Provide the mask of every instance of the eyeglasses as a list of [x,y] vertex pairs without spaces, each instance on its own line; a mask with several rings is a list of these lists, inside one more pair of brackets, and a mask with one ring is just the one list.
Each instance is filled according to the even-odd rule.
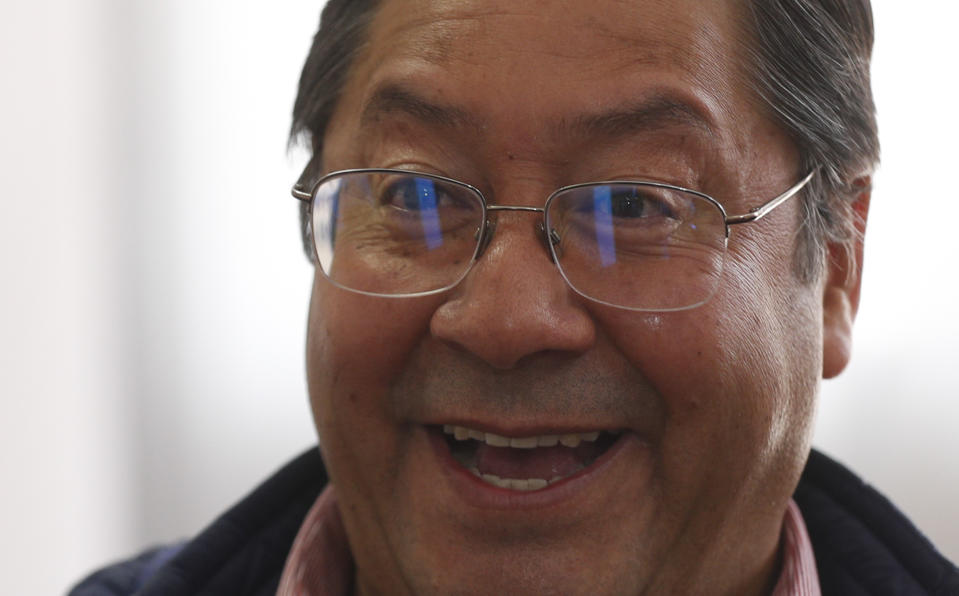
[[366,295],[389,297],[423,296],[447,291],[462,281],[492,239],[496,226],[490,215],[503,210],[542,213],[543,221],[538,225],[551,258],[570,287],[585,298],[607,305],[635,311],[672,311],[694,308],[708,301],[720,284],[731,226],[756,221],[798,193],[812,178],[814,171],[780,195],[744,214],[728,216],[720,203],[706,194],[672,185],[646,181],[605,181],[566,186],[553,192],[542,207],[489,204],[478,188],[446,177],[396,169],[359,169],[334,172],[319,179],[309,191],[299,183],[292,188],[293,197],[308,202],[316,261],[325,275],[336,286]]

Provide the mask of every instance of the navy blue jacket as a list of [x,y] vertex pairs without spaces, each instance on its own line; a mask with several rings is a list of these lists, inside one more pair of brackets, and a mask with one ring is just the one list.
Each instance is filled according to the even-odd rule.
[[[318,449],[312,449],[295,459],[188,543],[151,550],[135,558],[98,571],[76,586],[69,596],[115,596],[135,594],[145,596],[199,595],[264,596],[275,594],[285,560],[303,518],[328,480]],[[959,596],[959,570],[936,551],[930,542],[886,499],[843,466],[813,450],[794,496],[801,510],[814,547],[823,596],[869,596],[918,595]]]

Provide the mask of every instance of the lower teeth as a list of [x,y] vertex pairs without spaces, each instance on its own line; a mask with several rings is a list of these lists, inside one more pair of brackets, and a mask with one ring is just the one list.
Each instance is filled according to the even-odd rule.
[[504,478],[491,474],[481,474],[477,468],[470,468],[470,472],[487,483],[498,487],[521,491],[533,491],[545,488],[550,485],[569,476],[556,476],[548,480],[537,478],[526,479]]
[[[562,475],[556,475],[548,479],[544,478],[509,478],[481,472],[478,468],[477,455],[478,441],[472,440],[458,440],[447,434],[445,438],[449,446],[451,455],[458,463],[487,484],[502,488],[520,491],[532,491],[544,489],[548,486],[571,476],[593,463],[601,453],[593,453],[588,456],[581,454],[581,461],[578,465],[565,467],[562,471]],[[618,433],[603,433],[598,438],[598,444],[604,452],[616,440]],[[520,454],[524,456],[530,455],[530,450],[522,449]]]

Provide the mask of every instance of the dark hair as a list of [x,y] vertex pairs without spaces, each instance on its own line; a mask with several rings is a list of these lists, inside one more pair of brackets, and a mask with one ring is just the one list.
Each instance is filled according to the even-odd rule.
[[[788,133],[799,151],[801,171],[819,170],[804,193],[804,215],[796,264],[797,274],[807,282],[817,278],[822,269],[828,243],[839,243],[850,257],[857,234],[850,202],[858,190],[853,187],[856,177],[869,172],[879,159],[879,145],[869,70],[873,39],[873,21],[869,0],[751,0],[746,8],[745,54],[750,85],[769,114]],[[298,95],[294,106],[291,142],[308,136],[314,155],[302,180],[315,179],[320,174],[323,137],[354,58],[365,41],[366,30],[380,1],[376,0],[329,0],[321,15],[320,25],[300,78]],[[306,253],[312,255],[305,202],[300,212]]]
[[[318,179],[322,168],[320,160],[324,135],[345,84],[347,75],[355,57],[363,46],[368,26],[375,13],[380,0],[329,0],[321,13],[320,24],[302,71],[293,110],[293,120],[290,133],[290,145],[302,140],[310,143],[313,156],[300,179],[306,181]],[[304,249],[311,260],[313,256],[312,240],[308,218],[309,210],[307,202],[300,202],[301,233]]]

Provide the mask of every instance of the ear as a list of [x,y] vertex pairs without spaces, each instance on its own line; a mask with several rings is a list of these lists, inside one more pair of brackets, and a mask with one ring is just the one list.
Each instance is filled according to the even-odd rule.
[[838,244],[828,245],[826,278],[823,295],[823,378],[831,378],[840,374],[848,364],[851,354],[853,324],[859,305],[863,260],[863,242],[871,193],[871,177],[863,176],[854,180],[853,189],[856,195],[848,215],[853,218],[852,224],[856,233],[852,246],[848,249]]

